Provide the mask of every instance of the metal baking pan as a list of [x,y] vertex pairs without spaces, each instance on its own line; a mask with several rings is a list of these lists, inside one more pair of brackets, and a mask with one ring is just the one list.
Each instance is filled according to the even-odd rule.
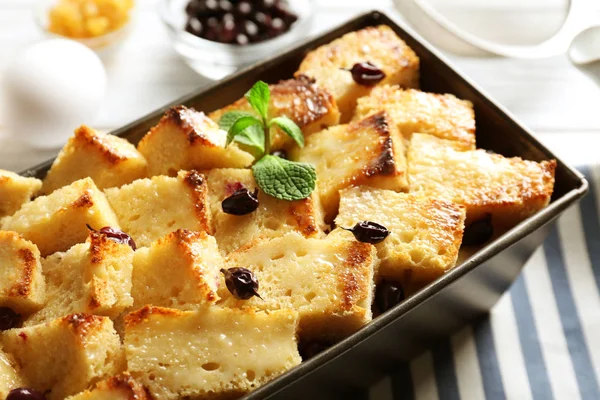
[[[352,393],[361,392],[400,362],[409,360],[428,348],[438,339],[445,338],[489,311],[503,293],[514,281],[533,252],[542,242],[554,221],[565,209],[578,201],[588,191],[588,184],[581,174],[561,161],[534,138],[532,134],[467,78],[463,76],[423,40],[408,32],[389,17],[375,10],[359,16],[320,36],[300,44],[296,47],[191,94],[112,133],[136,143],[155,124],[166,109],[173,105],[182,104],[207,112],[220,108],[240,98],[253,83],[260,79],[272,83],[282,79],[290,78],[307,52],[352,31],[381,24],[389,25],[421,58],[421,87],[424,91],[450,93],[473,102],[476,116],[478,146],[508,156],[516,156],[537,161],[554,158],[558,161],[554,194],[550,205],[503,235],[467,260],[348,338],[247,395],[245,399],[316,399],[353,398]],[[23,172],[27,176],[44,177],[53,160]]]

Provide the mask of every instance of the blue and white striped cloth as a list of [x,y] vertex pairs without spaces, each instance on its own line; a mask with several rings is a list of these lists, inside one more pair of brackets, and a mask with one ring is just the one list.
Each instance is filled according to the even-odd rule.
[[600,202],[600,168],[580,168],[590,182],[590,193],[578,205],[566,211],[541,248],[537,250],[516,282],[495,307],[489,317],[465,329],[407,365],[402,365],[392,374],[373,386],[365,397],[378,400],[414,399],[419,400],[469,400],[473,399],[558,400],[600,400]]

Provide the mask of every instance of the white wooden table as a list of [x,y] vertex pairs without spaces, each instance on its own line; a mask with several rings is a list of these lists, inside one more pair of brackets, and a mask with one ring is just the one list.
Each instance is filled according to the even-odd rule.
[[[557,226],[561,243],[549,242],[532,258],[520,279],[494,309],[490,320],[479,327],[467,327],[448,341],[447,348],[422,355],[411,363],[408,373],[413,397],[419,400],[454,399],[457,391],[462,399],[545,399],[550,398],[575,400],[600,397],[597,382],[600,378],[600,309],[599,280],[594,284],[594,270],[600,271],[600,252],[585,242],[590,237],[600,240],[600,229],[593,235],[581,228],[598,207],[589,196],[582,206],[569,210]],[[544,143],[566,160],[578,165],[600,163],[600,78],[595,81],[571,65],[565,55],[542,60],[517,60],[492,57],[479,57],[445,51],[451,61],[534,131]],[[207,83],[184,64],[173,51],[154,9],[154,0],[139,0],[140,15],[137,27],[116,58],[106,65],[109,76],[108,95],[96,121],[81,121],[104,130],[116,128]],[[431,0],[451,18],[488,38],[510,43],[539,41],[556,28],[567,0]],[[32,0],[0,0],[0,72],[21,48],[40,39],[31,16]],[[368,9],[378,9],[403,19],[391,0],[319,0],[314,32],[328,28]],[[0,101],[0,168],[19,171],[52,156],[56,151],[34,151],[18,143],[3,126]],[[404,394],[403,378],[399,374],[385,379],[369,391],[371,399],[392,399],[392,392]],[[496,374],[492,373],[480,349],[495,346]],[[589,18],[600,23],[600,0],[589,0]],[[556,308],[581,317],[574,330],[558,312]],[[591,368],[599,378],[585,386],[578,385],[580,377]],[[590,360],[568,356],[570,351],[577,353],[587,342]],[[563,248],[564,266],[552,259],[554,248]],[[482,333],[481,329],[492,331],[496,343],[489,346],[487,331]],[[440,366],[455,370],[450,378],[439,370]],[[541,348],[538,353],[525,348],[533,343]],[[494,391],[493,379],[503,387],[503,392]],[[600,182],[600,168],[591,177]],[[454,353],[447,359],[440,359],[439,354]],[[543,369],[533,361],[538,361],[543,357]],[[527,324],[532,322],[536,324],[530,332]],[[546,378],[535,378],[541,370]],[[599,186],[594,190],[600,199]],[[567,307],[573,302],[575,311]]]

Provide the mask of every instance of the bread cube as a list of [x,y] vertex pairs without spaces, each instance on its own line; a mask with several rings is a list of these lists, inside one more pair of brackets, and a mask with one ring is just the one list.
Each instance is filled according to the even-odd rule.
[[32,197],[38,192],[42,185],[41,181],[37,179],[24,177],[10,171],[0,170],[0,218],[11,215],[20,209],[23,204],[29,202]]
[[224,255],[258,238],[277,237],[289,232],[297,232],[306,237],[321,237],[325,228],[321,206],[316,193],[305,199],[293,201],[280,200],[266,194],[259,189],[258,195],[259,205],[257,211],[241,216],[228,214],[222,211],[222,201],[239,189],[244,187],[253,192],[257,185],[250,169],[215,169],[207,173],[210,206],[212,211],[213,230],[217,242],[221,251]]
[[130,294],[132,283],[132,266],[134,252],[129,245],[118,243],[99,232],[90,232],[89,238],[85,243],[76,245],[64,253],[56,253],[42,260],[43,271],[46,278],[46,304],[44,308],[30,317],[25,323],[26,327],[67,315],[77,313],[84,313],[108,316],[114,318],[134,303]]
[[186,230],[177,230],[156,241],[148,248],[139,249],[135,254],[134,259],[132,296],[134,300],[134,306],[138,308],[148,304],[159,306],[178,308],[189,308],[202,303],[213,303],[218,299],[217,290],[220,279],[220,270],[223,266],[223,260],[219,252],[215,238],[203,232],[194,232]]
[[120,372],[125,366],[120,340],[113,328],[113,323],[109,318],[84,314],[73,314],[47,323],[29,327],[5,331],[2,336],[5,351],[12,354],[21,367],[21,372],[30,387],[42,392],[49,392],[46,396],[48,400],[62,400],[66,397],[84,390],[93,382]]
[[[432,281],[454,266],[456,262],[464,228],[465,211],[463,207],[447,201],[430,198],[421,198],[412,194],[402,193],[362,186],[346,189],[341,192],[340,211],[335,221],[337,226],[349,228],[362,221],[372,221],[384,226],[391,232],[386,239],[375,245],[381,262],[378,274],[381,277],[406,283],[418,282],[425,283]],[[351,237],[351,232],[345,232]]]
[[112,135],[99,132],[82,124],[75,132],[58,155],[43,182],[42,193],[48,194],[61,187],[68,185],[77,180],[88,177],[92,178],[99,189],[103,189],[111,187],[118,187],[146,176],[147,163],[144,157],[137,151],[135,147],[125,139]]
[[59,251],[66,251],[75,244],[84,242],[88,236],[87,224],[97,229],[107,226],[119,228],[116,216],[106,199],[105,195],[97,188],[92,179],[84,178],[55,191],[47,196],[41,196],[26,204],[15,214],[2,220],[1,230],[14,231],[37,245],[42,256],[46,256]]
[[368,185],[381,188],[399,191],[408,190],[404,142],[402,137],[385,112],[381,112],[367,118],[344,125],[335,126],[309,137],[304,148],[295,151],[292,156],[300,161],[315,165],[318,179],[317,184],[318,190],[326,215],[326,222],[332,221],[336,214],[339,202],[339,190],[352,185]]
[[203,113],[184,106],[176,106],[167,111],[158,124],[149,131],[141,140],[138,145],[138,149],[147,159],[149,176],[163,175],[176,176],[179,170],[204,169],[231,167],[247,167],[253,162],[253,156],[241,150],[234,144],[225,148],[226,138],[226,132],[219,129],[218,125]]
[[383,71],[386,76],[378,85],[395,84],[409,88],[419,88],[419,60],[417,56],[409,46],[397,36],[393,30],[387,26],[382,25],[377,27],[368,27],[358,31],[349,33],[308,53],[300,65],[296,75],[304,75],[314,78],[319,85],[327,89],[333,94],[342,115],[340,119],[342,123],[349,121],[354,111],[357,99],[370,93],[374,86],[367,86],[356,83],[348,70],[356,63],[369,62]]
[[272,379],[301,362],[296,341],[297,313],[291,310],[284,310],[267,313],[207,306],[194,311],[186,311],[148,306],[126,316],[125,349],[129,372],[145,385],[156,399],[166,400],[188,398],[237,398]]
[[45,295],[45,284],[40,261],[40,253],[37,247],[14,232],[6,231],[0,231],[0,307],[8,307],[21,314],[28,314],[39,309],[44,305]]
[[123,230],[133,237],[138,247],[148,247],[152,242],[169,233],[178,229],[186,229],[211,233],[210,224],[210,212],[207,201],[207,186],[204,176],[195,171],[180,171],[176,178],[161,176],[154,177],[150,179],[141,179],[120,188],[112,188],[105,191],[108,200],[115,211]]
[[89,389],[74,396],[69,397],[65,400],[152,400],[151,396],[141,384],[131,377],[128,371],[99,382],[95,384],[93,388]]
[[[336,101],[329,92],[320,88],[313,79],[301,75],[293,79],[283,80],[275,84],[269,85],[270,91],[269,116],[272,118],[282,116],[286,116],[294,121],[301,129],[305,136],[321,130],[329,126],[338,125],[340,116]],[[243,97],[230,105],[210,113],[209,117],[218,123],[224,113],[235,110],[254,112],[247,100]],[[294,142],[284,133],[277,128],[272,132],[271,149],[276,150],[293,146]]]
[[422,92],[417,90],[404,90],[397,86],[386,85],[374,88],[368,97],[359,98],[353,120],[359,120],[379,112],[385,110],[404,137],[410,139],[413,133],[426,133],[444,139],[456,141],[463,150],[475,149],[475,117],[472,102],[465,100],[461,100],[450,94],[439,94]]
[[414,134],[407,153],[410,185],[410,191],[430,197],[443,198],[465,206],[467,213],[466,226],[490,214],[494,226],[500,229],[510,228],[546,206],[550,200],[554,185],[555,160],[536,162],[523,160],[517,157],[507,158],[501,155],[488,153],[484,150],[461,151],[456,142],[442,139],[427,134]]
[[19,367],[13,357],[2,351],[2,347],[0,345],[0,399],[6,399],[6,397],[11,390],[22,387],[26,385],[23,381],[22,377],[19,374]]
[[238,300],[229,292],[223,279],[219,292],[223,306],[266,310],[291,309],[298,311],[300,340],[339,340],[353,333],[372,319],[371,311],[374,271],[378,263],[375,249],[371,244],[357,242],[354,238],[341,237],[333,231],[326,239],[307,239],[297,234],[291,233],[283,237],[260,241],[233,252],[226,259],[227,268],[243,267],[251,270],[255,275],[259,283],[258,291],[262,299],[255,297],[248,300]]

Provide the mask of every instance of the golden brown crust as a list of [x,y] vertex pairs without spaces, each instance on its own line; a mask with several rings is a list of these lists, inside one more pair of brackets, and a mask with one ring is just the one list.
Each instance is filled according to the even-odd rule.
[[369,264],[372,256],[373,249],[372,245],[356,241],[352,241],[348,248],[346,258],[344,262],[345,269],[343,273],[339,275],[340,282],[343,286],[343,300],[342,305],[345,310],[349,310],[359,302],[361,296],[368,291],[367,285],[370,284],[363,278],[364,274],[360,269]]
[[376,151],[377,155],[374,161],[363,169],[364,174],[367,178],[378,175],[398,175],[399,173],[396,168],[392,136],[389,124],[389,116],[383,111],[382,111],[360,121],[356,125],[351,128],[355,130],[362,129],[370,129],[379,134],[384,139],[379,142],[380,146],[379,151]]
[[95,130],[85,125],[83,125],[75,130],[75,141],[73,141],[79,145],[86,146],[96,149],[104,161],[105,160],[110,164],[115,165],[123,161],[127,160],[127,158],[114,149],[109,144],[105,143]]
[[315,218],[315,206],[313,201],[310,197],[305,199],[290,202],[288,212],[295,222],[296,229],[305,237],[311,237],[317,235],[319,232],[319,225]]
[[190,190],[193,199],[194,209],[196,215],[202,229],[208,233],[212,232],[210,220],[211,210],[207,209],[208,201],[208,189],[204,175],[192,169],[184,174],[183,181]]
[[97,388],[101,388],[108,391],[118,391],[126,393],[128,400],[151,400],[152,398],[147,389],[137,381],[128,372],[124,372],[101,382],[96,385]]
[[82,195],[73,202],[71,203],[71,207],[74,208],[91,208],[94,204],[94,202],[91,194],[89,190],[86,190]]
[[21,260],[21,264],[23,267],[20,281],[16,282],[10,289],[8,294],[9,296],[22,297],[29,296],[31,293],[31,288],[34,272],[38,261],[34,254],[30,249],[23,248],[18,250],[17,257]]
[[149,140],[151,136],[156,134],[164,129],[165,125],[172,125],[178,128],[178,131],[186,135],[189,144],[193,146],[195,145],[211,147],[217,147],[217,145],[205,135],[204,131],[208,129],[216,129],[215,123],[203,113],[191,108],[181,105],[171,108],[165,113],[157,125],[150,129],[150,130],[139,143],[138,148],[143,147],[142,142]]
[[[303,75],[299,75],[294,79],[283,80],[275,84],[269,85],[271,93],[271,99],[270,117],[275,117],[284,115],[291,118],[301,129],[323,118],[327,115],[333,113],[337,113],[337,106],[335,100],[331,94],[318,86],[315,82],[315,80]],[[241,98],[230,105],[209,114],[209,117],[214,121],[218,121],[224,113],[234,110],[246,110],[251,111],[251,107],[245,98]]]
[[126,315],[124,318],[126,329],[133,327],[142,323],[149,319],[153,315],[172,316],[176,316],[181,314],[184,312],[174,309],[147,305],[142,308]]
[[66,316],[61,319],[61,323],[65,324],[73,334],[75,338],[76,337],[82,340],[84,340],[90,333],[92,331],[100,328],[106,320],[109,320],[108,317],[103,317],[90,314],[78,313],[80,314],[73,314]]

